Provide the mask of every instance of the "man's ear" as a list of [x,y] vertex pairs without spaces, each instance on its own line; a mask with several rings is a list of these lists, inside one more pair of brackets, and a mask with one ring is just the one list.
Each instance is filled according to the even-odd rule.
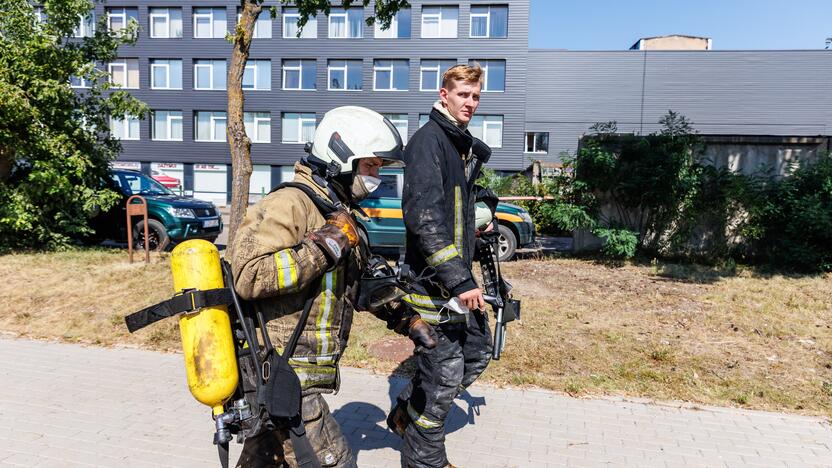
[[440,100],[445,107],[447,107],[448,101],[449,90],[446,88],[442,87],[439,91]]

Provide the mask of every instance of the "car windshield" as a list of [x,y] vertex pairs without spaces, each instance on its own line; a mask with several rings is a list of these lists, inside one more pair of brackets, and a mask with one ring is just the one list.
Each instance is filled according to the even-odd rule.
[[381,174],[379,178],[381,179],[381,185],[367,197],[371,199],[386,198],[399,198],[398,187],[398,177],[394,174]]
[[173,195],[171,191],[158,182],[151,178],[142,174],[136,173],[121,173],[117,175],[113,173],[113,179],[121,188],[126,195]]

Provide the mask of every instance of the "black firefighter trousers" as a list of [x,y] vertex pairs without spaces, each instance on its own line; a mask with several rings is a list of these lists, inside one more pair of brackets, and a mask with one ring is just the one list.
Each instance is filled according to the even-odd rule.
[[406,466],[414,468],[439,468],[448,465],[445,443],[445,421],[452,406],[454,398],[477,379],[487,366],[491,357],[492,341],[486,313],[471,311],[466,323],[444,324],[434,326],[438,336],[437,346],[430,351],[420,347],[416,350],[418,369],[410,383],[398,397],[398,405],[406,405],[411,422],[407,427],[404,437],[403,456]]

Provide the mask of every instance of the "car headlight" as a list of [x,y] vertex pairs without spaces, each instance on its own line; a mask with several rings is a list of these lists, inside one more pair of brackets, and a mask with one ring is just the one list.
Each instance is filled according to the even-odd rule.
[[522,211],[518,213],[518,215],[524,222],[528,223],[533,224],[533,221],[530,215],[527,211]]
[[192,209],[184,208],[172,207],[168,207],[167,209],[169,213],[176,217],[181,218],[186,218],[195,219],[196,217]]

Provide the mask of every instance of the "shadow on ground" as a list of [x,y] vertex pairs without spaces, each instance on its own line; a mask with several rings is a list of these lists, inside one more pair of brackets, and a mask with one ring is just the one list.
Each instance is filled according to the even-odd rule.
[[[388,448],[401,452],[402,440],[386,427],[387,414],[393,406],[397,397],[409,383],[415,368],[415,360],[413,355],[400,363],[388,378],[389,386],[388,395],[390,404],[384,409],[373,404],[364,402],[351,402],[334,411],[333,415],[344,431],[345,436],[353,452],[357,456],[360,451]],[[466,389],[455,399],[445,424],[445,433],[450,434],[462,429],[466,426],[476,424],[476,419],[480,414],[481,407],[486,405],[485,397],[474,395]]]

